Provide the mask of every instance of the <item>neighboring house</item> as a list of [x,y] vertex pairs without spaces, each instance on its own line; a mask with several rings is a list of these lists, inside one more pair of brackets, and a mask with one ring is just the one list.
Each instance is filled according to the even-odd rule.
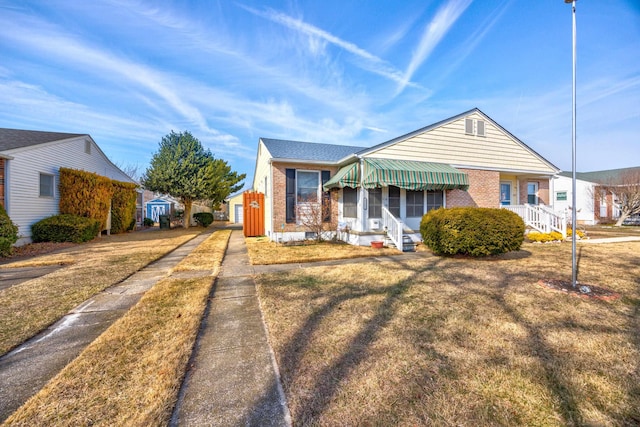
[[312,237],[299,219],[299,210],[324,203],[331,215],[326,218],[335,225],[339,238],[353,244],[365,245],[388,236],[398,247],[408,237],[418,240],[420,220],[427,211],[441,207],[471,206],[484,207],[512,207],[528,204],[534,207],[549,204],[551,179],[560,170],[534,151],[477,108],[369,148],[280,140],[263,138],[259,139],[253,190],[265,193],[265,233],[273,240],[295,240]]
[[59,198],[58,189],[59,169],[63,167],[91,172],[122,182],[135,182],[108,159],[90,135],[10,129],[0,128],[0,203],[4,206],[13,222],[19,226],[19,236],[18,245],[30,242],[31,225],[42,219],[59,213]]
[[[603,222],[612,222],[620,218],[620,211],[614,202],[616,198],[615,194],[605,189],[605,187],[611,188],[617,184],[638,185],[640,182],[636,182],[640,177],[640,167],[625,168],[587,172],[576,172],[576,216],[578,224],[592,225]],[[553,205],[556,212],[566,212],[569,217],[571,216],[572,188],[572,171],[566,171],[560,173],[554,180],[554,187],[555,193]],[[636,216],[629,219],[628,223],[640,223],[640,218]]]
[[226,204],[228,211],[228,217],[230,222],[236,224],[243,224],[243,191],[234,195],[229,196],[226,202]]

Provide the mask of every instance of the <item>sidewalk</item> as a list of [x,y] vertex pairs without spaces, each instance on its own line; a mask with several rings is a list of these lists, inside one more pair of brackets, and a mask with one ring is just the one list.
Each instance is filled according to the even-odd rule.
[[189,370],[183,383],[170,426],[291,426],[291,420],[281,386],[274,356],[268,343],[266,328],[261,314],[253,278],[254,269],[250,264],[242,232],[233,230],[222,266],[214,287],[214,291],[197,339]]
[[640,241],[640,236],[626,236],[624,237],[617,237],[603,238],[585,239],[577,240],[577,243],[586,244],[593,244],[614,243],[631,242],[636,241]]
[[125,313],[139,300],[144,293],[159,281],[168,275],[171,269],[210,235],[215,230],[211,228],[118,284],[107,289],[81,304],[57,322],[39,334],[0,358],[0,423],[3,421],[38,391],[52,378],[113,323]]

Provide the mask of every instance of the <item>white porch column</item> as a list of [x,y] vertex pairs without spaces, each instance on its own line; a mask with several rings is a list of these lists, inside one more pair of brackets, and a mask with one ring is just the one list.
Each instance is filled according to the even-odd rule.
[[359,231],[366,231],[366,226],[368,215],[368,211],[366,210],[366,206],[365,201],[368,201],[368,196],[367,192],[362,185],[363,183],[363,177],[364,173],[363,166],[364,161],[361,158],[359,162],[360,172],[360,185],[358,195],[358,210],[357,214],[358,216],[357,220],[359,228]]

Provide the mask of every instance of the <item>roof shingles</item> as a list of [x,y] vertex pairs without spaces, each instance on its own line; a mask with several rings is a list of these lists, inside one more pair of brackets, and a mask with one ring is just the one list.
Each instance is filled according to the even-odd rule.
[[0,152],[8,150],[42,144],[50,142],[68,139],[82,136],[86,136],[86,134],[78,134],[40,131],[24,130],[0,128]]
[[260,138],[268,150],[275,159],[293,159],[305,161],[312,161],[334,163],[363,149],[362,147],[350,146],[344,146],[331,144],[315,143],[274,139],[264,138]]

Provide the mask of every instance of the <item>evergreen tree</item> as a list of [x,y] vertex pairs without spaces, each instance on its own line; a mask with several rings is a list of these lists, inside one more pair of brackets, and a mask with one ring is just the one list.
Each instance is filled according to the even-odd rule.
[[150,167],[146,170],[142,180],[143,185],[148,190],[170,195],[180,200],[184,207],[184,227],[190,227],[191,208],[194,201],[205,201],[215,205],[221,203],[226,197],[242,188],[241,181],[245,179],[246,175],[232,171],[229,165],[223,160],[214,158],[210,150],[204,148],[198,139],[187,131],[179,133],[172,131],[162,139],[158,150],[151,159]]

